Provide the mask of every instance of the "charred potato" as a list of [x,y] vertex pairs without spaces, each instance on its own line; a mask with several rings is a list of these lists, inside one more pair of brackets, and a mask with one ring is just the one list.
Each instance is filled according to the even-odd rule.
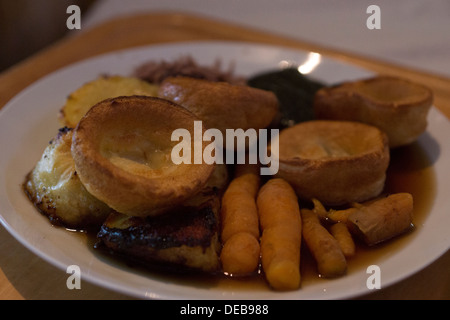
[[158,267],[175,271],[193,271],[216,272],[220,269],[219,256],[220,248],[219,233],[219,214],[220,202],[216,192],[210,189],[208,193],[201,193],[196,198],[198,203],[194,206],[188,205],[180,207],[164,215],[153,217],[137,217],[129,216],[115,212],[110,215],[102,226],[97,236],[99,241],[97,247],[147,266]]
[[24,184],[24,188],[30,199],[39,210],[50,219],[53,224],[75,229],[87,229],[101,225],[108,215],[112,210],[105,204],[87,192],[77,175],[71,153],[72,130],[64,127],[45,149],[41,158],[33,169],[28,175]]

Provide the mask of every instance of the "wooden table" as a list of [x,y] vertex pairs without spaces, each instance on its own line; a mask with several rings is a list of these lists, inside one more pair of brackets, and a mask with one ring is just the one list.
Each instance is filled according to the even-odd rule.
[[[194,40],[236,40],[278,45],[316,52],[369,69],[375,72],[405,77],[428,86],[435,92],[435,105],[450,119],[450,79],[401,67],[372,59],[342,52],[300,41],[207,18],[176,13],[157,13],[126,17],[107,22],[90,30],[71,32],[75,33],[0,74],[0,108],[6,104],[11,98],[33,82],[59,68],[83,59],[115,50],[145,45]],[[82,290],[67,290],[66,283],[68,274],[54,267],[32,253],[11,236],[4,228],[0,226],[0,299],[129,299],[131,298],[85,282],[82,283]],[[443,256],[426,268],[403,281],[359,298],[366,299],[450,299],[450,250]]]

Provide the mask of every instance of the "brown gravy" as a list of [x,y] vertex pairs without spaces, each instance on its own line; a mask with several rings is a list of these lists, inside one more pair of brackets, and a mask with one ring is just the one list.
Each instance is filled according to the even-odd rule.
[[[369,265],[376,264],[388,257],[394,255],[406,245],[416,234],[415,230],[420,229],[430,210],[436,193],[436,182],[434,169],[430,160],[425,152],[418,143],[392,150],[390,165],[388,170],[385,191],[387,193],[408,192],[412,194],[414,199],[414,211],[413,228],[405,234],[379,245],[370,248],[357,241],[357,251],[355,256],[348,260],[348,275],[362,269],[366,270]],[[138,273],[166,283],[175,283],[179,285],[201,288],[213,288],[223,290],[270,290],[260,270],[254,275],[247,277],[235,278],[222,275],[186,274],[177,274],[148,269],[113,257],[93,249],[99,258],[122,269]],[[302,245],[301,266],[302,283],[300,287],[304,288],[313,283],[320,281],[331,281],[321,278],[316,269],[315,263],[304,244]],[[95,236],[87,236],[87,245],[93,248],[95,241]]]

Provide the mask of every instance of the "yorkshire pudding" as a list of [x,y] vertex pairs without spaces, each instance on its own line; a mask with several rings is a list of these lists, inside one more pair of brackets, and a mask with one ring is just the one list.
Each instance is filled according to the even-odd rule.
[[268,127],[271,123],[278,111],[278,101],[274,93],[264,90],[242,85],[236,85],[223,82],[217,82],[186,77],[171,77],[163,81],[159,88],[158,96],[162,98],[170,100],[184,107],[193,113],[203,121],[206,127],[211,128],[219,129],[225,137],[226,129],[241,129],[246,130],[250,128],[261,129]]
[[432,91],[426,87],[401,78],[386,76],[379,76],[371,78],[352,82],[347,82],[333,87],[323,88],[315,94],[314,109],[316,118],[320,119],[341,120],[358,121],[373,125],[387,133],[390,147],[393,148],[413,142],[424,132],[427,126],[427,115],[433,101]]
[[301,123],[280,132],[279,139],[279,169],[277,176],[285,179],[291,184],[300,198],[306,200],[317,199],[327,205],[341,205],[353,202],[359,202],[367,200],[380,194],[384,187],[386,172],[389,162],[389,155],[388,140],[386,134],[377,128],[366,124],[355,122],[323,120],[316,120]]
[[[171,141],[172,131],[181,128],[188,130],[193,136],[195,116],[185,109],[173,103],[154,97],[136,96],[107,99],[93,106],[80,121],[73,133],[72,152],[76,169],[81,181],[89,192],[118,212],[134,216],[154,216],[165,212],[198,192],[206,182],[214,170],[214,165],[181,163],[176,166],[171,159],[171,151],[176,142]],[[191,145],[193,151],[194,138],[192,138]],[[202,143],[202,151],[206,145]]]

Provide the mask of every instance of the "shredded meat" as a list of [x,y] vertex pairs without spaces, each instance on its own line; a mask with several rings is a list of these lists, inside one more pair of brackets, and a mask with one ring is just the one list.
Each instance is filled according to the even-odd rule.
[[149,61],[136,68],[133,75],[154,84],[160,84],[165,78],[173,76],[185,76],[209,80],[210,81],[223,81],[236,84],[245,84],[245,78],[234,75],[233,65],[230,66],[228,70],[222,70],[221,62],[217,59],[214,64],[210,66],[205,66],[199,65],[191,56],[184,56],[172,61]]

